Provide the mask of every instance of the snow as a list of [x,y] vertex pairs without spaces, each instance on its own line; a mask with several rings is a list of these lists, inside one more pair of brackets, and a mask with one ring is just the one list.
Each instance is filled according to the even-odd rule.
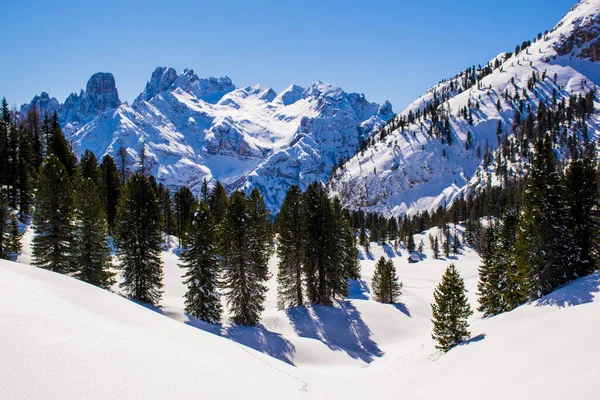
[[[366,398],[402,395],[412,399],[491,399],[522,398],[533,399],[596,398],[595,378],[600,372],[596,314],[600,311],[600,273],[573,282],[537,302],[496,317],[485,319],[477,312],[470,318],[472,339],[444,355],[435,350],[431,334],[431,303],[434,289],[449,263],[454,262],[465,281],[472,309],[477,309],[476,294],[478,255],[467,247],[448,259],[435,260],[427,248],[421,262],[409,265],[404,247],[395,252],[391,245],[372,244],[368,255],[361,250],[362,279],[351,283],[350,297],[332,307],[312,306],[277,311],[275,278],[269,281],[266,308],[258,327],[235,327],[226,320],[222,325],[211,325],[189,318],[183,311],[183,271],[178,265],[175,240],[162,254],[164,264],[164,295],[159,307],[143,306],[71,278],[18,263],[0,261],[1,343],[0,390],[6,398],[263,398]],[[392,257],[403,285],[400,303],[393,305],[380,304],[370,299],[370,279],[379,256]],[[428,242],[428,235],[440,233],[436,228],[415,237],[415,243]],[[268,267],[275,273],[277,259],[273,256]]]
[[[345,207],[399,216],[433,209],[451,203],[455,198],[483,184],[481,176],[490,171],[483,168],[481,159],[477,157],[475,149],[479,146],[482,156],[487,148],[493,150],[497,148],[496,128],[499,120],[503,123],[504,132],[511,132],[514,110],[503,98],[504,91],[514,94],[513,78],[520,95],[534,71],[541,76],[546,71],[546,80],[535,85],[538,99],[551,101],[554,88],[558,93],[558,101],[573,95],[583,95],[595,89],[600,80],[600,63],[583,55],[582,50],[597,41],[600,23],[600,0],[582,0],[545,37],[536,41],[525,51],[506,59],[506,54],[502,53],[497,57],[502,66],[481,80],[481,90],[476,85],[460,93],[451,91],[449,100],[439,106],[451,115],[450,122],[453,144],[448,146],[426,135],[431,122],[428,117],[421,125],[416,122],[403,131],[397,130],[388,135],[384,142],[379,142],[354,156],[333,177],[329,186],[331,195],[338,195]],[[450,88],[450,80],[446,80],[431,88],[427,93],[407,107],[401,114],[405,116],[424,107],[433,100],[434,93],[440,94]],[[555,49],[566,38],[584,36],[581,32],[586,27],[590,41],[574,48],[569,54],[560,56]],[[596,102],[595,111],[587,123],[591,141],[597,139],[600,122],[600,104]],[[472,108],[474,124],[470,127],[459,111],[469,103],[480,102],[480,110]],[[535,112],[539,100],[530,93],[525,102]],[[473,150],[465,150],[467,132],[471,132],[473,139]],[[500,111],[495,106],[499,99],[501,103]],[[553,83],[553,74],[557,74],[557,83]]]
[[[177,71],[169,67],[159,67],[153,73],[145,88],[132,105],[125,103],[107,109],[106,101],[96,103],[100,109],[94,109],[94,100],[99,98],[82,91],[81,96],[71,96],[68,105],[59,105],[56,99],[48,100],[48,96],[35,98],[20,110],[23,117],[31,107],[42,111],[57,109],[67,139],[71,141],[78,155],[89,149],[100,158],[106,154],[116,155],[120,147],[126,148],[130,172],[139,169],[141,148],[144,144],[150,169],[158,181],[173,189],[186,185],[197,194],[205,178],[209,181],[221,180],[231,191],[239,189],[250,191],[255,186],[274,194],[266,200],[270,211],[277,211],[288,188],[299,183],[303,188],[314,180],[325,182],[340,159],[352,156],[359,144],[361,134],[367,137],[391,118],[393,113],[390,103],[369,103],[362,94],[344,92],[341,88],[319,81],[306,89],[293,85],[280,93],[258,84],[243,88],[236,88],[228,77],[200,79],[192,70]],[[291,158],[289,153],[298,153],[299,148],[305,156],[300,159]],[[298,182],[298,169],[303,171]],[[117,99],[110,104],[119,104]]]

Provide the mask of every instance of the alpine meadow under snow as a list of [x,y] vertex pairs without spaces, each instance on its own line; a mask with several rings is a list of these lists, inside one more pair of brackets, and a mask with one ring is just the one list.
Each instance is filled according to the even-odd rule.
[[580,0],[556,26],[479,66],[474,65],[439,83],[397,115],[388,101],[377,104],[319,80],[307,88],[292,85],[279,93],[258,84],[238,89],[229,78],[199,78],[194,71],[159,66],[133,103],[121,102],[112,73],[95,73],[80,94],[73,93],[62,103],[43,92],[18,110],[10,110],[4,97],[0,106],[0,397],[8,399],[241,399],[340,399],[403,398],[420,400],[459,399],[597,399],[600,370],[600,156],[600,0]]

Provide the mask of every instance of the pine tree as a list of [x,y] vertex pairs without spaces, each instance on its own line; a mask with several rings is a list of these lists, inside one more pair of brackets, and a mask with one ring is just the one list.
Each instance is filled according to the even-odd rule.
[[331,291],[330,298],[343,299],[348,296],[348,281],[349,275],[347,272],[346,265],[349,249],[354,256],[356,253],[346,247],[345,235],[347,235],[349,228],[344,216],[342,207],[339,198],[336,196],[330,204],[330,209],[328,213],[327,226],[329,243],[328,247],[330,247],[329,256],[326,260],[326,271],[329,282],[329,286]]
[[406,246],[408,252],[414,252],[416,247],[414,240],[413,233],[411,229],[408,234],[408,236]]
[[218,243],[215,226],[214,219],[207,204],[200,203],[192,218],[189,234],[189,243],[186,249],[181,254],[181,267],[187,269],[184,278],[188,289],[185,295],[185,311],[196,318],[211,323],[216,324],[220,322],[222,310],[219,291],[220,263],[218,252]]
[[485,231],[484,238],[484,247],[481,255],[482,259],[482,264],[479,268],[478,297],[480,305],[478,310],[486,316],[496,315],[502,307],[503,299],[500,289],[501,265],[499,265],[500,257],[498,243],[498,229],[495,223],[492,221]]
[[569,205],[568,232],[573,237],[576,258],[572,278],[585,276],[597,270],[600,259],[598,252],[598,245],[600,241],[600,221],[598,193],[599,182],[598,173],[592,160],[587,155],[584,159],[572,161],[567,170],[564,178],[567,200]]
[[359,253],[357,247],[357,243],[356,234],[353,228],[348,224],[347,225],[344,236],[345,253],[344,257],[344,274],[347,279],[360,280],[361,278],[361,266],[359,257]]
[[445,352],[468,339],[470,335],[467,319],[472,315],[472,311],[468,303],[463,279],[456,270],[453,263],[447,269],[440,283],[434,291],[434,302],[432,305],[433,320],[432,321],[434,325],[432,337],[437,343],[436,348]]
[[217,224],[221,224],[225,218],[228,207],[228,195],[226,190],[222,184],[218,181],[217,181],[210,194],[208,203]]
[[76,198],[75,227],[75,238],[73,246],[73,265],[72,269],[76,274],[77,278],[88,283],[104,288],[108,288],[114,283],[113,274],[110,270],[112,266],[112,259],[107,237],[108,233],[106,219],[101,203],[98,188],[92,177],[83,178],[79,185]]
[[519,232],[515,249],[519,273],[523,280],[522,288],[529,299],[534,300],[553,291],[557,287],[572,278],[574,266],[575,250],[571,235],[565,229],[568,225],[568,211],[564,191],[557,168],[550,138],[542,136],[536,143],[536,152],[525,188],[523,210],[520,220]]
[[301,192],[297,185],[292,185],[288,191],[282,204],[278,218],[278,225],[279,229],[277,253],[279,259],[277,280],[278,284],[278,295],[277,299],[278,309],[282,310],[288,307],[302,306],[304,302],[302,286],[303,278],[302,268],[303,252],[303,234]]
[[1,99],[0,112],[0,185],[6,185],[8,180],[7,173],[9,169],[8,164],[9,130],[11,125],[11,117],[7,99],[5,97]]
[[77,159],[70,145],[65,138],[59,123],[57,112],[55,111],[52,117],[51,124],[50,142],[48,148],[48,154],[52,154],[56,156],[66,169],[68,175],[71,177],[76,172]]
[[249,227],[247,240],[248,252],[247,250],[248,261],[251,265],[253,269],[260,273],[260,279],[267,281],[270,277],[268,266],[268,262],[272,253],[272,241],[273,237],[270,220],[270,215],[263,198],[258,189],[254,188],[247,199],[247,211],[249,215]]
[[21,251],[21,239],[22,235],[19,230],[16,217],[13,211],[9,208],[6,196],[2,190],[0,190],[0,258],[5,259],[14,260],[16,255]]
[[121,182],[119,172],[113,158],[109,155],[105,155],[100,165],[100,195],[110,232],[114,226],[117,211],[117,207],[121,193]]
[[[170,190],[164,185],[161,182],[158,186],[158,195],[164,222],[163,227],[164,232],[170,235],[176,232],[176,221],[174,216],[173,203]],[[195,209],[196,202],[192,195],[192,204],[189,211],[189,219],[184,226],[186,227],[185,234],[186,239],[190,229],[191,229],[191,221],[193,217],[193,212]],[[180,245],[182,244],[180,239]]]
[[449,225],[445,224],[443,230],[444,239],[443,242],[443,247],[444,255],[447,259],[450,255],[451,241]]
[[116,228],[116,237],[117,255],[120,260],[123,271],[123,281],[120,285],[131,298],[142,302],[155,304],[160,300],[162,293],[162,261],[160,255],[162,240],[161,234],[162,224],[159,201],[156,193],[149,179],[142,175],[136,173],[128,181],[123,189],[117,211]]
[[183,186],[176,191],[173,198],[174,202],[175,231],[175,235],[179,238],[181,245],[185,248],[187,244],[187,236],[190,229],[191,223],[196,202],[194,195],[187,187]]
[[18,179],[17,184],[19,196],[18,200],[19,210],[19,218],[21,222],[26,223],[31,213],[31,208],[33,204],[33,177],[35,173],[35,163],[30,134],[30,133],[22,127],[19,131],[18,167]]
[[397,302],[398,298],[401,294],[402,283],[399,282],[394,265],[392,260],[387,260],[382,256],[377,262],[372,280],[372,290],[375,301],[383,303],[393,304]]
[[50,155],[46,159],[40,171],[33,224],[35,235],[33,241],[33,265],[61,273],[67,273],[71,271],[71,263],[73,232],[73,194],[70,180],[65,168],[56,156]]
[[436,236],[434,241],[433,252],[433,258],[435,259],[439,259],[440,254],[439,251],[439,241],[437,235]]
[[88,179],[92,181],[94,185],[99,185],[101,176],[98,164],[98,160],[93,152],[89,150],[85,150],[83,154],[79,165],[80,173],[81,178],[84,180]]
[[234,324],[252,326],[259,321],[260,315],[264,309],[265,296],[267,289],[265,285],[265,269],[250,260],[248,255],[251,224],[247,201],[243,193],[238,191],[231,196],[223,225],[223,247],[221,251],[223,255],[224,278],[223,283],[227,304],[233,316]]

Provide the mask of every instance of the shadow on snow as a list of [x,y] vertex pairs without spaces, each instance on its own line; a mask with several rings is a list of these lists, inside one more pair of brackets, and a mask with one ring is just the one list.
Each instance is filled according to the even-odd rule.
[[596,273],[569,283],[551,293],[537,301],[536,306],[553,306],[564,307],[575,306],[592,302],[595,296],[595,294],[600,292],[600,273]]
[[347,299],[367,300],[370,298],[369,293],[370,295],[370,290],[366,282],[362,280],[357,280],[349,279],[348,282],[349,284],[348,289],[349,293]]
[[296,307],[286,311],[291,324],[298,336],[318,340],[334,351],[343,351],[353,358],[369,363],[377,357],[381,357],[383,353],[372,339],[372,333],[363,320],[360,313],[349,301],[338,301],[334,307],[315,305],[304,307]]
[[287,340],[281,335],[270,331],[259,324],[253,327],[237,326],[225,326],[212,324],[196,319],[191,316],[186,314],[188,318],[186,324],[205,331],[231,340],[241,345],[246,346],[292,365],[294,365],[294,358],[296,351],[292,343]]

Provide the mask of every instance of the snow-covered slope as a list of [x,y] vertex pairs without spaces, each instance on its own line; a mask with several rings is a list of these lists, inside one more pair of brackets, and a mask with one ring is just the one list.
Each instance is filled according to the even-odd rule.
[[[426,249],[423,262],[408,264],[404,248],[397,254],[391,247],[372,244],[371,253],[362,255],[362,280],[352,283],[350,298],[331,307],[296,308],[285,312],[276,310],[275,280],[270,280],[266,308],[259,327],[214,326],[191,319],[183,313],[184,287],[176,253],[163,251],[165,293],[159,308],[147,308],[68,277],[16,263],[0,261],[1,355],[0,391],[6,398],[248,398],[367,399],[402,395],[411,399],[532,399],[597,398],[595,377],[600,374],[597,315],[600,310],[600,273],[575,281],[538,301],[494,318],[484,319],[477,312],[470,320],[473,339],[443,355],[436,351],[431,336],[431,296],[447,265],[453,261],[464,278],[471,306],[476,309],[477,254],[465,247],[456,258],[434,260]],[[404,286],[399,305],[383,305],[370,299],[370,280],[376,259],[383,255],[392,257]],[[418,241],[438,232],[434,229],[416,237]],[[272,271],[277,267],[276,257],[269,263]]]
[[307,89],[294,85],[279,93],[258,85],[237,89],[228,77],[201,79],[190,69],[179,74],[173,68],[159,67],[153,73],[144,90],[131,105],[120,102],[112,74],[102,73],[94,75],[80,95],[72,94],[63,105],[43,93],[21,109],[21,116],[34,107],[42,114],[57,110],[61,124],[78,153],[90,148],[99,158],[105,154],[115,155],[121,146],[126,149],[131,170],[136,170],[142,149],[145,145],[148,165],[159,181],[172,188],[185,185],[198,192],[204,177],[209,180],[219,179],[232,189],[247,189],[258,187],[265,193],[268,206],[276,212],[288,187],[295,183],[303,187],[315,180],[326,181],[334,167],[341,161],[354,155],[361,139],[367,138],[393,117],[393,111],[389,102],[378,104],[368,102],[362,94],[348,93],[327,83],[317,82]]
[[[448,117],[452,145],[436,137],[435,131],[445,128],[441,122],[432,120],[431,113],[401,129],[394,126],[383,141],[378,140],[353,158],[334,174],[330,187],[332,194],[339,195],[347,207],[368,209],[395,215],[431,209],[450,202],[469,185],[477,185],[480,179],[477,175],[486,151],[496,149],[500,143],[496,133],[498,122],[502,122],[501,140],[504,133],[511,137],[514,114],[519,102],[523,100],[523,114],[536,113],[540,101],[552,108],[553,93],[559,103],[564,99],[568,105],[570,96],[584,95],[595,90],[600,81],[599,49],[600,45],[600,0],[581,0],[553,30],[536,38],[531,45],[517,54],[503,53],[482,67],[469,68],[473,80],[468,79],[467,70],[437,84],[399,115],[406,119],[430,107],[436,107],[438,117]],[[596,102],[595,112],[587,121],[589,138],[596,139],[600,120],[600,108]],[[539,79],[533,90],[527,88],[534,71]],[[462,111],[466,106],[472,115],[473,125],[469,124]],[[469,150],[466,145],[471,134],[471,144]]]

